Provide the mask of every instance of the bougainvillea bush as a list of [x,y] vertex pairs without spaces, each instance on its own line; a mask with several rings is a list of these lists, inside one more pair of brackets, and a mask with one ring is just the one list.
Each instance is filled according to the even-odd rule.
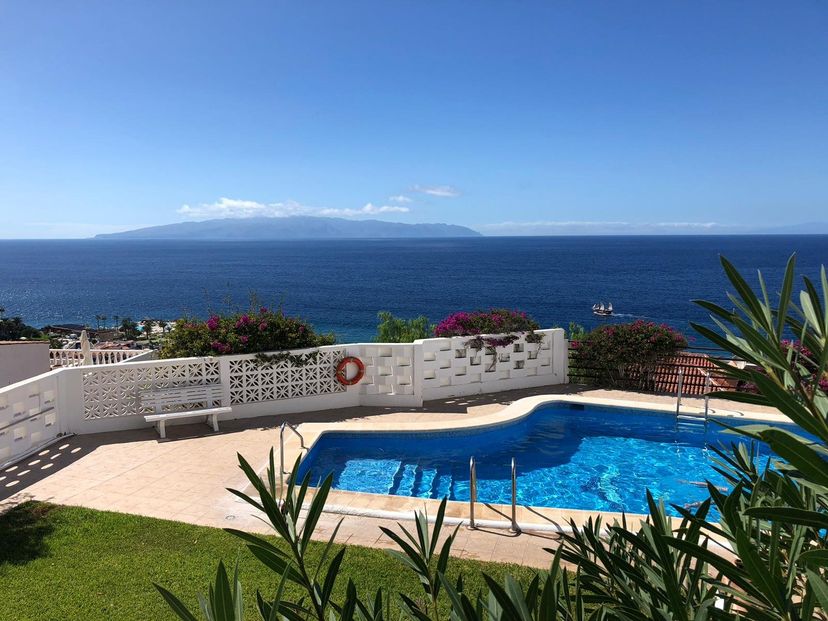
[[686,337],[680,332],[666,325],[640,320],[632,323],[603,325],[570,342],[571,353],[570,364],[570,376],[577,381],[609,387],[638,388],[646,389],[650,370],[654,369],[662,359],[686,348],[688,344]]
[[331,334],[319,334],[304,320],[286,315],[280,310],[273,310],[265,307],[226,315],[213,314],[205,321],[189,318],[179,319],[165,340],[160,353],[162,358],[254,353],[315,347],[333,344],[336,338]]
[[[535,334],[535,330],[540,329],[538,323],[522,311],[503,309],[491,309],[487,311],[459,312],[450,315],[437,324],[434,330],[434,336],[442,337],[471,336],[480,341],[479,346],[497,347],[508,345],[519,338],[518,333],[527,333],[527,342],[540,341],[541,336]],[[498,337],[481,337],[481,335],[502,335]]]

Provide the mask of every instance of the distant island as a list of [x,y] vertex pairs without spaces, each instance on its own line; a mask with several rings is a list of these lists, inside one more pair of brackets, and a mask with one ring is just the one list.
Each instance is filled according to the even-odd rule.
[[174,240],[255,241],[278,240],[398,238],[463,237],[481,236],[479,232],[463,226],[438,223],[432,224],[411,224],[369,220],[353,220],[329,217],[293,216],[281,217],[228,218],[194,222],[186,222],[142,228],[123,232],[96,235],[94,239]]

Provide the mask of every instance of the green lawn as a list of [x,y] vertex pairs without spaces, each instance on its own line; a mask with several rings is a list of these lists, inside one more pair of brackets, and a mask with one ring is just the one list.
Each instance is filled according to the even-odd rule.
[[[239,540],[221,530],[137,516],[41,503],[27,503],[0,517],[0,618],[18,621],[83,619],[89,621],[97,619],[135,620],[174,619],[151,583],[157,582],[174,592],[195,609],[197,592],[205,592],[220,559],[224,560],[230,571],[238,558],[249,620],[258,618],[254,602],[256,588],[271,596],[275,588],[274,577],[246,549]],[[381,550],[349,546],[338,586],[340,595],[346,584],[345,576],[352,578],[361,593],[373,593],[378,586],[419,596],[419,585],[400,563]],[[507,572],[525,580],[533,570],[515,566],[453,559],[450,565],[452,577],[462,570],[467,586],[475,591],[483,585],[482,571],[499,579]],[[313,553],[321,553],[322,544],[317,544]]]

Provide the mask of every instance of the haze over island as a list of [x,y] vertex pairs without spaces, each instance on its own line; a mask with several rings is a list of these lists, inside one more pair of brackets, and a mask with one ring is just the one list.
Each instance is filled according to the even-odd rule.
[[294,215],[290,216],[259,216],[218,218],[199,221],[189,221],[96,235],[94,239],[252,241],[318,239],[367,239],[502,236],[618,235],[727,235],[750,234],[828,234],[828,223],[808,223],[783,227],[755,227],[707,223],[692,223],[568,222],[504,223],[492,225],[482,225],[476,228],[444,223],[406,223],[367,219],[361,220],[336,217]]

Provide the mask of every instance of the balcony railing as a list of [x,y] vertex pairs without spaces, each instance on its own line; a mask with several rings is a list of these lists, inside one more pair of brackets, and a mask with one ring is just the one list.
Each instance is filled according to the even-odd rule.
[[[127,361],[135,361],[153,358],[155,353],[153,350],[97,350],[92,349],[90,353],[91,357],[89,364],[96,365],[121,363]],[[84,356],[81,350],[50,349],[50,367],[53,369],[61,367],[84,366]]]

